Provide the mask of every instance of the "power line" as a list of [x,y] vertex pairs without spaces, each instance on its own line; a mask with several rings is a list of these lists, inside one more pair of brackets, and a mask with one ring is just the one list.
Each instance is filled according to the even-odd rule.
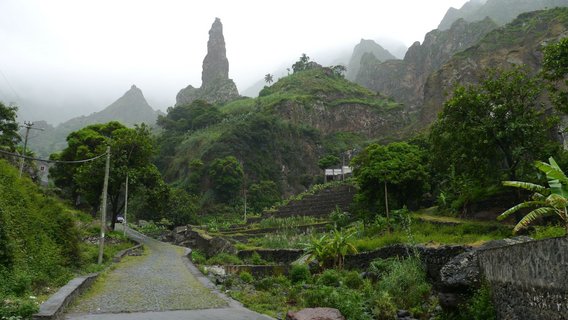
[[0,73],[6,82],[8,86],[15,96],[18,101],[22,101],[22,99],[20,97],[14,89],[4,73],[3,74],[2,69],[0,69]]
[[50,163],[71,164],[83,163],[93,161],[106,155],[106,152],[95,157],[87,159],[81,160],[71,160],[67,161],[63,160],[58,160],[44,159],[26,156],[15,153],[9,152],[0,149],[0,153],[3,154],[10,155],[16,157],[22,158],[28,160],[32,160],[46,162]]

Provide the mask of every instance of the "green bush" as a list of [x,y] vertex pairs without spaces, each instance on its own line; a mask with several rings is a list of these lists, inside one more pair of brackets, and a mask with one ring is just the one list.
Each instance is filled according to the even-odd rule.
[[239,274],[239,278],[245,283],[252,283],[254,280],[253,276],[248,272],[246,271],[244,271]]
[[201,251],[197,250],[192,250],[191,257],[193,262],[197,264],[204,264],[206,261],[207,260],[205,256]]
[[397,310],[396,306],[393,304],[391,296],[386,291],[379,291],[374,300],[372,306],[372,311],[374,318],[379,319],[395,319]]
[[308,282],[311,278],[311,274],[309,269],[307,265],[303,264],[293,264],[291,269],[289,275],[290,280],[294,283],[304,282]]
[[483,285],[473,296],[468,303],[464,306],[465,312],[463,319],[482,320],[492,320],[497,318],[494,306],[491,299],[491,293],[490,289],[488,285]]
[[367,313],[366,300],[366,292],[359,290],[352,290],[344,287],[338,288],[326,286],[316,286],[305,291],[302,296],[304,301],[304,305],[308,307],[329,307],[338,309],[346,319],[355,320],[366,320],[371,319],[370,315]]
[[255,265],[266,265],[267,263],[268,262],[263,259],[262,259],[260,255],[256,251],[251,255],[250,259],[251,263]]
[[426,275],[423,269],[421,262],[418,258],[412,257],[404,260],[390,260],[386,267],[387,271],[378,282],[378,287],[379,291],[387,292],[392,298],[393,303],[399,308],[409,310],[413,308],[420,307],[424,301],[426,301],[431,292],[431,287],[426,280]]
[[339,287],[341,283],[341,276],[339,272],[337,270],[333,269],[327,269],[319,276],[317,280],[317,284],[320,285],[334,287]]
[[28,297],[24,298],[12,297],[7,297],[0,299],[0,319],[26,319],[31,318],[31,316],[39,311],[39,305],[36,299]]
[[343,284],[347,287],[351,289],[357,290],[361,288],[364,284],[363,280],[360,276],[358,272],[354,271],[348,271],[350,272],[346,272],[343,278]]
[[238,256],[222,252],[208,259],[206,262],[207,265],[239,265],[243,264],[243,262]]
[[275,277],[266,277],[259,280],[256,284],[257,290],[272,291],[283,291],[286,289],[291,287],[291,282],[285,275],[279,275]]

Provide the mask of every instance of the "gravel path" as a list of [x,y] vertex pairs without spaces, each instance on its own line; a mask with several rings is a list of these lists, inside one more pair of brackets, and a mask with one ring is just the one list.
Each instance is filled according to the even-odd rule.
[[173,310],[187,310],[231,307],[228,302],[208,288],[194,276],[195,268],[184,255],[184,248],[163,243],[129,230],[129,236],[144,244],[145,248],[145,254],[141,256],[126,257],[115,269],[105,275],[94,284],[92,288],[69,309],[68,319],[81,318],[87,318],[88,314],[135,312],[151,312]]

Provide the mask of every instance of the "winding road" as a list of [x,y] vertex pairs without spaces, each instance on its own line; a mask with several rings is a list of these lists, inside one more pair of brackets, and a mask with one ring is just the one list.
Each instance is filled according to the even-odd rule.
[[141,319],[172,320],[180,319],[195,320],[223,319],[230,320],[268,320],[273,318],[253,312],[243,307],[237,302],[218,292],[210,281],[198,271],[185,255],[186,249],[161,242],[145,236],[128,228],[127,233],[130,238],[145,245],[145,255],[127,257],[112,270],[99,278],[91,288],[68,309],[64,319],[121,320]]

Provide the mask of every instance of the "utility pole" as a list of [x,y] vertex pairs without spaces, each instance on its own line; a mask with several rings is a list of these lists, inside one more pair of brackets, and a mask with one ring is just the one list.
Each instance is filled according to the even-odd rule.
[[[32,129],[43,131],[43,129],[39,128],[32,128],[34,124],[33,122],[28,122],[24,121],[24,125],[21,127],[25,127],[26,129],[25,137],[24,142],[24,146],[22,155],[25,156],[26,154],[27,144],[29,135],[29,131]],[[20,161],[19,175],[20,179],[22,176],[25,160],[26,159],[22,157]]]
[[128,173],[127,173],[125,185],[125,205],[124,209],[123,232],[124,236],[126,236],[127,218],[128,202],[128,191],[129,181],[129,177]]
[[107,146],[107,154],[105,170],[105,175],[103,189],[103,195],[101,213],[101,227],[99,244],[99,248],[98,265],[102,264],[103,260],[104,242],[106,224],[107,202],[107,195],[108,185],[110,166],[110,146]]

